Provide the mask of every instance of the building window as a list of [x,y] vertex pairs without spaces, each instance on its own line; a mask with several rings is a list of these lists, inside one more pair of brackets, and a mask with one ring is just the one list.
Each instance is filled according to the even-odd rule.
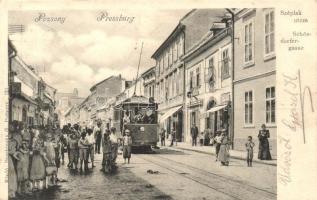
[[270,11],[265,14],[265,55],[267,55],[274,52],[275,50],[275,44],[274,40],[275,36],[274,31],[274,11]]
[[268,87],[270,88],[266,88],[266,123],[269,124],[275,124],[275,87]]
[[169,55],[168,60],[168,64],[169,62],[168,66],[171,66],[173,62],[172,59],[173,61],[172,56],[172,46],[171,46],[168,51],[168,57]]
[[161,72],[161,66],[162,62],[161,61],[162,59],[160,57],[158,64],[159,65],[158,70],[158,74],[162,73]]
[[214,70],[214,58],[210,58],[208,61],[208,66],[206,78],[206,83],[208,84],[210,91],[214,86],[215,81]]
[[191,71],[190,74],[190,90],[194,89],[193,88],[193,71]]
[[182,94],[183,92],[183,87],[182,89],[184,79],[183,74],[184,76],[183,72],[184,73],[182,66],[180,69],[179,67],[179,80],[178,78],[179,82],[179,85],[178,83],[179,90],[178,94]]
[[179,93],[179,86],[180,72],[178,69],[176,72],[176,78],[178,79],[175,80],[176,86],[176,95],[180,94]]
[[184,48],[183,44],[184,46],[184,39],[183,34],[180,38],[179,43],[179,56],[182,56],[184,52],[183,49],[184,51],[183,47]]
[[253,24],[254,23],[250,22],[249,23],[245,25],[244,33],[245,35],[244,45],[245,53],[245,63],[249,63],[253,61],[253,51],[254,53],[253,46]]
[[219,110],[218,112],[217,110],[217,118],[216,123],[217,121],[216,128],[218,130],[222,130],[224,128],[223,123],[223,115],[224,111],[223,110]]
[[161,90],[160,97],[161,101],[165,100],[164,99],[164,82],[162,79],[161,83],[160,87],[161,86],[160,92]]
[[251,91],[247,91],[249,92],[245,92],[245,123],[246,125],[250,125],[253,124],[253,92]]
[[173,47],[173,61],[175,62],[177,59],[177,44],[178,43],[174,42]]
[[177,92],[177,71],[175,71],[173,75],[173,81],[174,87],[173,96],[176,96]]
[[149,97],[153,96],[151,95],[152,93],[151,89],[152,89],[150,85],[148,88],[149,92],[148,93],[148,97]]
[[175,79],[174,73],[172,73],[171,77],[170,75],[171,79],[171,86],[170,84],[171,88],[171,97],[174,97],[174,93],[175,87],[174,83]]
[[222,51],[222,66],[221,71],[222,69],[222,76],[221,74],[222,79],[225,79],[230,77],[229,68],[229,60],[228,49],[224,49],[226,50]]
[[200,87],[200,64],[196,70],[196,87]]
[[175,44],[176,48],[176,61],[179,57],[179,42],[180,44],[179,37],[176,42],[176,46]]
[[170,52],[166,52],[165,57],[165,63],[164,67],[167,68],[168,68],[169,64],[169,58],[168,53]]

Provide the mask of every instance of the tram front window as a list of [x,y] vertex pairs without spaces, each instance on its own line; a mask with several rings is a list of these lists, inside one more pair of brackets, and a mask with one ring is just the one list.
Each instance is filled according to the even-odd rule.
[[148,124],[155,124],[156,122],[156,114],[155,116],[156,111],[154,111],[151,109],[135,109],[134,115],[132,116],[130,116],[131,122],[131,123]]

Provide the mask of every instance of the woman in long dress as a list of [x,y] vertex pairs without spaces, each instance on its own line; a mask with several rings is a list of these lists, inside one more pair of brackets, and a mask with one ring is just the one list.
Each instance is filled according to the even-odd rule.
[[218,159],[221,163],[221,165],[226,166],[230,165],[229,164],[229,139],[226,133],[224,132],[222,132],[221,137],[221,141],[220,148],[218,156]]
[[17,176],[16,171],[13,160],[16,159],[16,153],[18,144],[16,140],[14,139],[12,134],[10,130],[9,134],[8,149],[8,155],[9,153],[8,160],[8,186],[9,198],[15,198],[17,189]]
[[55,150],[53,142],[54,139],[51,133],[49,133],[48,132],[46,141],[44,143],[44,149],[45,155],[47,159],[47,162],[45,162],[46,172],[46,180],[47,186],[54,185],[56,184],[57,172],[57,170],[55,160],[56,159]]
[[17,153],[17,156],[16,156],[18,160],[17,163],[17,171],[18,189],[18,193],[25,193],[27,188],[27,183],[29,179],[29,164],[30,160],[29,147],[29,141],[27,140],[23,140],[22,145],[22,146]]
[[43,146],[43,139],[39,138],[36,138],[33,144],[32,160],[30,172],[30,179],[33,183],[33,189],[41,189],[40,186],[41,181],[44,187],[45,186],[45,182],[44,181],[46,177],[45,166],[44,159],[45,159],[44,155]]
[[271,160],[272,158],[270,153],[268,137],[269,139],[270,135],[269,130],[267,130],[265,124],[262,124],[261,128],[263,129],[261,130],[260,130],[258,135],[259,141],[259,146],[258,159],[263,160]]

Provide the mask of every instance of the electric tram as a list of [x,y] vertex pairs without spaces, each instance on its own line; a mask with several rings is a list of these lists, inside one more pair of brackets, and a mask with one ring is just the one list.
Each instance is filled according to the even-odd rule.
[[152,146],[156,146],[159,139],[158,132],[157,107],[157,103],[154,102],[153,98],[147,98],[143,96],[134,96],[126,99],[122,102],[118,103],[114,108],[113,125],[116,129],[121,131],[121,133],[124,133],[125,129],[129,129],[132,139],[132,147],[142,147],[146,149],[150,148]]

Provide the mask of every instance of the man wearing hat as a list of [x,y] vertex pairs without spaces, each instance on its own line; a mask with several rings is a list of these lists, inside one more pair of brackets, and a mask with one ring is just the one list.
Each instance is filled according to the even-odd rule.
[[95,144],[95,153],[96,153],[100,154],[100,150],[102,135],[101,126],[102,124],[99,120],[97,123],[97,127],[96,125],[93,131],[93,134],[95,138],[96,143]]

